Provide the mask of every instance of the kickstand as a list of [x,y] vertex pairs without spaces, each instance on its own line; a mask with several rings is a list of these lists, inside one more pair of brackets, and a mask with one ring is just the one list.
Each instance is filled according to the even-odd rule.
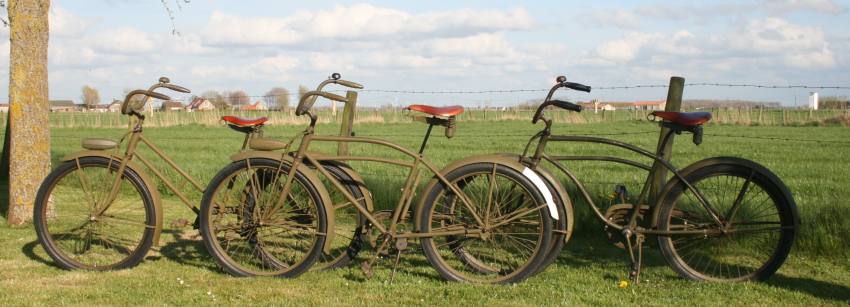
[[389,283],[393,283],[395,274],[400,260],[402,250],[398,250],[396,258],[393,266]]
[[[644,234],[635,234],[628,230],[624,230],[623,234],[624,234],[626,241],[626,247],[628,251],[629,255],[630,261],[631,266],[629,274],[629,279],[635,284],[639,283],[639,277],[641,269],[642,263],[642,245],[644,242]],[[634,245],[631,238],[631,237],[634,235],[635,239]],[[637,252],[636,256],[634,250],[636,246]]]
[[395,246],[397,250],[397,255],[393,267],[391,275],[390,282],[391,283],[393,282],[396,271],[400,261],[401,253],[408,247],[408,243],[406,238],[400,238],[396,240],[396,242]]

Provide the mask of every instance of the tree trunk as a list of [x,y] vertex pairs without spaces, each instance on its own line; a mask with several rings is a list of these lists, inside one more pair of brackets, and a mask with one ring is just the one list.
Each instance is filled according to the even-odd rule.
[[49,110],[47,64],[48,38],[48,18],[49,0],[11,0],[7,2],[10,28],[10,59],[9,94],[10,106],[9,110],[11,137],[10,142],[9,201],[8,224],[13,225],[21,225],[31,220],[34,201],[39,185],[50,170],[50,140],[48,114]]

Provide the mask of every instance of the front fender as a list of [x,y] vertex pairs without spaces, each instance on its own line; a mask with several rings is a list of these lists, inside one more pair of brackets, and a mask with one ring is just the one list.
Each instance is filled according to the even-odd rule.
[[[163,223],[163,219],[162,200],[157,188],[156,184],[140,165],[131,160],[127,163],[126,167],[137,173],[144,183],[147,186],[153,200],[155,220],[155,224],[153,242],[154,246],[158,246]],[[116,155],[109,151],[93,150],[85,150],[66,155],[60,160],[65,161],[73,161],[85,157],[91,157],[93,156],[116,160],[120,161],[124,157]]]
[[[297,167],[297,171],[303,174],[307,179],[316,189],[324,205],[324,209],[327,219],[327,227],[326,240],[322,250],[326,253],[330,252],[331,244],[333,241],[335,223],[335,219],[332,201],[328,192],[315,171],[312,170],[303,163],[299,163]],[[251,159],[265,159],[278,161],[286,164],[290,166],[293,165],[293,158],[286,154],[280,152],[260,151],[248,150],[232,155],[230,158],[233,162]]]

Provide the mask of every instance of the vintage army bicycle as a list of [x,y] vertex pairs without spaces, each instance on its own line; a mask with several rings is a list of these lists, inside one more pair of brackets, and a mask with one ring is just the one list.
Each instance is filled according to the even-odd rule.
[[[630,277],[635,281],[639,277],[643,244],[647,235],[656,235],[663,257],[679,275],[693,280],[724,281],[762,280],[771,276],[783,263],[789,253],[800,224],[797,209],[790,191],[776,175],[756,162],[734,157],[715,157],[696,162],[680,170],[662,156],[662,150],[676,133],[689,132],[693,134],[693,142],[698,145],[702,142],[703,132],[702,125],[710,120],[711,114],[707,112],[690,113],[653,111],[650,115],[661,119],[660,125],[670,131],[663,134],[656,153],[619,141],[590,136],[556,135],[551,134],[552,120],[546,117],[543,111],[551,105],[571,111],[581,112],[581,106],[565,101],[552,99],[553,94],[561,87],[590,93],[591,87],[566,81],[565,77],[559,76],[542,104],[536,110],[532,122],[544,121],[545,127],[531,138],[521,158],[530,168],[536,168],[544,161],[561,171],[584,197],[595,215],[605,223],[606,229],[621,234],[631,263]],[[650,172],[637,198],[633,198],[622,185],[615,189],[615,199],[621,202],[608,208],[605,213],[594,202],[584,185],[566,165],[579,161],[604,161],[626,165]],[[652,160],[654,164],[673,175],[657,195],[651,195],[652,166],[614,156],[564,156],[547,154],[546,146],[553,142],[571,142],[605,144],[630,151]],[[532,154],[528,154],[535,141],[536,146]]]
[[[39,240],[50,257],[62,268],[71,269],[106,270],[128,268],[139,264],[153,245],[158,245],[163,216],[162,201],[156,184],[141,165],[149,170],[190,209],[197,214],[198,209],[177,186],[165,177],[161,171],[137,151],[139,144],[144,144],[201,193],[205,189],[143,135],[144,116],[141,111],[151,97],[163,100],[170,100],[169,96],[153,91],[161,87],[183,93],[190,93],[189,89],[170,83],[169,78],[163,77],[147,90],[135,90],[128,93],[121,106],[121,113],[130,117],[129,130],[117,141],[111,139],[91,138],[82,141],[83,151],[70,154],[62,158],[63,162],[46,177],[38,192],[34,209],[34,223]],[[264,118],[254,120],[253,125],[244,126],[239,118],[226,115],[223,119],[232,128],[246,134],[242,149],[246,149],[250,140],[261,137]],[[140,94],[144,98],[136,99]]]
[[[411,240],[419,239],[427,259],[444,278],[455,281],[490,283],[518,282],[536,272],[548,254],[552,233],[565,231],[556,220],[563,219],[564,206],[553,200],[553,194],[539,174],[516,161],[499,156],[472,157],[458,161],[440,170],[424,158],[424,151],[433,126],[445,127],[447,138],[454,135],[456,116],[464,111],[462,107],[438,107],[411,105],[407,109],[428,114],[417,118],[429,126],[418,152],[381,139],[348,135],[328,136],[315,134],[316,115],[311,110],[318,97],[352,104],[351,93],[345,97],[321,90],[326,84],[337,84],[355,88],[360,86],[335,75],[314,90],[304,94],[296,109],[296,115],[310,118],[308,127],[288,142],[263,140],[275,145],[244,152],[232,157],[233,162],[217,174],[204,194],[200,215],[201,232],[210,254],[227,271],[236,276],[269,276],[294,277],[304,272],[323,254],[333,249],[335,223],[347,223],[355,229],[344,242],[346,255],[351,259],[366,240],[366,233],[376,232],[376,257],[361,264],[368,277],[377,256],[392,250],[400,254]],[[336,176],[323,167],[311,167],[329,162],[340,163],[346,161],[375,162],[398,166],[408,170],[397,205],[393,211],[376,211],[366,206],[363,195],[356,195]],[[319,153],[310,150],[311,144],[320,142],[370,145],[402,154],[413,161],[359,155]],[[336,209],[320,176],[346,200],[345,205],[356,210],[359,218],[343,222],[336,218]],[[424,170],[434,174],[411,215],[411,208]]]

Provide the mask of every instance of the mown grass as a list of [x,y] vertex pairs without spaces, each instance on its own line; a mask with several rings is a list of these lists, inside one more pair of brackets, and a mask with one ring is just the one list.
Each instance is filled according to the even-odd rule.
[[[596,221],[582,201],[576,202],[576,235],[555,265],[543,273],[515,286],[467,285],[443,282],[419,253],[405,254],[394,282],[388,283],[391,260],[382,261],[375,278],[365,281],[357,267],[329,272],[311,272],[292,280],[229,277],[209,258],[195,230],[169,228],[169,222],[180,218],[193,219],[192,212],[166,192],[166,229],[162,246],[135,269],[113,272],[66,272],[55,267],[37,243],[31,227],[13,229],[0,225],[0,285],[0,301],[12,305],[41,304],[45,305],[216,304],[258,304],[309,305],[324,304],[351,305],[367,304],[420,305],[521,305],[593,304],[612,305],[640,304],[651,305],[689,304],[710,305],[746,304],[821,305],[850,303],[849,243],[850,210],[847,206],[850,167],[845,154],[850,151],[850,131],[845,127],[753,127],[709,125],[703,145],[694,146],[687,136],[676,139],[673,162],[681,167],[707,157],[722,155],[740,156],[762,163],[780,176],[794,193],[804,226],[788,261],[767,283],[719,284],[699,283],[678,279],[656,250],[649,248],[641,285],[618,289],[615,283],[626,276],[626,254],[606,244],[600,222]],[[204,185],[241,145],[241,135],[220,126],[186,125],[168,128],[150,128],[144,133]],[[425,154],[438,168],[464,156],[498,152],[520,153],[529,137],[540,128],[525,121],[460,122],[456,138],[446,139],[437,128]],[[591,163],[570,165],[590,187],[596,201],[604,203],[615,184],[623,184],[636,193],[646,174],[618,166]],[[578,125],[556,124],[556,134],[614,134],[614,138],[652,149],[657,139],[657,126],[644,122],[626,122]],[[380,208],[393,208],[406,173],[390,167],[358,163],[354,167],[365,176]],[[418,123],[358,124],[356,135],[384,137],[410,148],[417,148],[426,127]],[[53,129],[52,154],[55,164],[63,155],[78,150],[81,137],[119,137],[123,129]],[[584,144],[549,144],[550,153],[613,154],[636,158],[618,149]],[[284,139],[304,128],[300,126],[269,126],[265,135]],[[836,140],[844,143],[822,143],[722,137],[716,135],[735,135],[799,139]],[[352,152],[399,157],[354,144]],[[320,125],[319,133],[332,134],[339,130],[336,125]],[[181,182],[175,171],[166,172],[172,181]],[[200,192],[192,192],[189,199],[199,201]],[[332,151],[332,143],[317,148]],[[152,153],[141,153],[151,159]]]

